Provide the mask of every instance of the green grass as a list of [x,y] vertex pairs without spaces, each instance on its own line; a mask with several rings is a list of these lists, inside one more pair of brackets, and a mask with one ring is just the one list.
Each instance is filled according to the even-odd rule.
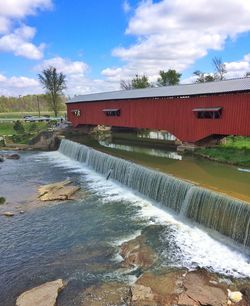
[[[18,144],[28,144],[30,140],[40,132],[45,131],[50,127],[50,123],[44,122],[22,122],[23,128],[24,126],[24,130],[23,132],[17,131],[14,129],[14,123],[12,122],[0,122],[0,136],[4,136],[2,135],[8,136],[6,139],[7,144],[15,143]],[[13,135],[11,136],[8,135]]]
[[0,123],[0,136],[5,135],[13,135],[15,132],[13,128],[13,126],[14,124],[10,122],[3,122],[5,123]]
[[[0,119],[21,119],[26,115],[38,116],[38,112],[5,112],[7,113],[3,112],[5,113],[0,113]],[[47,115],[51,115],[49,116],[54,117],[54,113],[50,111],[43,111],[39,114],[42,116]],[[64,116],[65,112],[66,111],[60,111],[58,114],[58,116]]]
[[[22,123],[24,127],[25,133],[35,133],[39,132],[48,128],[48,123],[46,122],[24,122]],[[14,129],[14,123],[10,122],[0,122],[0,135],[9,135],[18,134]]]
[[226,139],[226,144],[222,145],[223,147],[227,148],[244,149],[250,149],[250,137],[234,136],[228,136]]
[[196,150],[195,154],[215,160],[221,162],[243,166],[250,167],[250,137],[232,136],[228,136],[225,144],[222,144],[216,147],[210,148],[204,148]]

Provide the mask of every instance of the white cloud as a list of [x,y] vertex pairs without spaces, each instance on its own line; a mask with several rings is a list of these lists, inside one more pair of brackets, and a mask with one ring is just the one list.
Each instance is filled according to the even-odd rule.
[[25,18],[26,16],[31,15],[35,15],[39,10],[48,9],[52,7],[52,0],[8,0],[6,1],[1,1],[0,4],[0,32],[4,33],[10,30],[10,26],[12,21],[21,20]]
[[16,77],[18,76],[13,76],[8,78],[5,76],[0,74],[0,95],[11,96],[16,96],[29,94],[33,94],[42,93],[42,89],[37,79],[29,78],[24,76]]
[[33,39],[33,36],[34,38],[36,32],[35,28],[29,27],[24,25],[21,27],[16,29],[13,33],[4,35],[0,39],[0,51],[5,52],[12,52],[17,56],[22,56],[31,59],[41,59],[43,56],[43,52],[44,46],[42,43],[40,46],[36,46],[29,41]]
[[11,0],[3,1],[0,2],[0,52],[9,52],[13,53],[17,56],[22,56],[31,59],[41,59],[43,56],[44,43],[37,46],[31,42],[34,37],[36,30],[35,28],[24,25],[20,26],[17,28],[14,26],[18,23],[22,22],[27,16],[31,15],[35,15],[39,10],[48,9],[52,7],[52,0]]
[[47,68],[51,66],[55,67],[58,71],[68,75],[81,74],[85,74],[88,69],[88,65],[85,63],[81,61],[71,61],[70,59],[66,59],[61,57],[56,57],[49,59],[45,60],[39,65],[35,67],[35,71],[40,71]]
[[248,71],[249,73],[250,71],[250,54],[248,54],[244,56],[242,60],[238,61],[228,62],[225,63],[227,72],[226,74],[226,78],[233,78],[244,77]]
[[[74,61],[60,57],[57,57],[45,60],[41,64],[34,67],[34,71],[37,73],[41,73],[42,70],[52,66],[56,67],[58,72],[63,72],[66,76],[66,80],[67,88],[63,91],[67,96],[71,96],[96,92],[106,91],[110,91],[119,89],[119,83],[97,79],[90,79],[87,75],[88,70],[88,66],[86,63],[79,61]],[[0,95],[12,96],[16,96],[30,94],[36,94],[44,92],[44,90],[40,84],[37,78],[29,78],[22,76],[19,77],[15,76],[8,78],[0,73]]]
[[129,47],[118,47],[113,50],[113,55],[121,59],[125,64],[121,67],[107,68],[101,73],[111,80],[131,77],[136,73],[146,73],[151,79],[155,78],[161,68],[165,70],[170,68],[182,72],[191,65],[198,59],[205,56],[210,49],[217,50],[222,50],[224,46],[226,39],[236,39],[239,34],[250,30],[250,2],[245,0],[222,0],[218,2],[217,0],[193,0],[191,6],[189,0],[177,0],[173,1],[165,0],[155,3],[151,0],[145,0],[140,3],[130,21],[126,30],[126,34],[133,35],[137,38],[137,42]]

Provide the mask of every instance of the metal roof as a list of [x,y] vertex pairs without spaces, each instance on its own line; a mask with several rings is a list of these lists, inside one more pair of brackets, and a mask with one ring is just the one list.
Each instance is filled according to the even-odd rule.
[[144,98],[151,98],[174,97],[183,97],[196,95],[213,94],[244,91],[250,91],[250,78],[243,78],[239,79],[234,79],[202,83],[185,84],[172,86],[168,86],[153,88],[138,89],[107,92],[96,93],[76,96],[66,103],[85,102],[89,102],[109,100],[133,99]]
[[211,108],[197,108],[193,109],[194,112],[207,111],[218,111],[222,109],[222,107],[212,107],[214,108],[209,107]]

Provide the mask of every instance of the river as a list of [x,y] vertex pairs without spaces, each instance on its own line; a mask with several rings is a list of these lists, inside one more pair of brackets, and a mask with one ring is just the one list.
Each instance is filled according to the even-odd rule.
[[[164,227],[153,235],[149,239],[159,257],[157,264],[154,268],[159,270],[163,268],[174,269],[183,267],[191,269],[199,266],[220,274],[224,277],[250,277],[250,270],[249,257],[236,248],[220,242],[210,236],[207,232],[193,224],[188,223],[168,210],[145,198],[136,192],[112,180],[106,180],[105,176],[97,173],[83,163],[77,162],[57,151],[40,153],[28,152],[22,152],[20,161],[6,160],[1,166],[0,187],[1,195],[7,198],[9,207],[17,206],[25,210],[25,214],[18,214],[12,218],[0,217],[0,305],[7,306],[13,306],[18,295],[27,289],[48,281],[60,278],[68,281],[68,285],[59,298],[58,305],[81,305],[82,294],[85,288],[95,284],[117,280],[129,283],[133,282],[136,277],[135,271],[121,269],[118,248],[121,242],[136,236],[145,228],[151,224],[160,224]],[[68,178],[80,185],[82,191],[77,199],[58,204],[40,206],[36,199],[36,190],[39,185],[63,180]],[[31,204],[27,209],[27,203]]]

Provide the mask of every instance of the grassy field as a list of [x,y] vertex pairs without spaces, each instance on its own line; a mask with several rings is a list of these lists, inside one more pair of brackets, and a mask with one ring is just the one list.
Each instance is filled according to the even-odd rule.
[[[38,132],[48,128],[48,123],[44,122],[35,122],[37,123],[31,122],[23,122],[22,124],[24,128],[24,132],[22,133],[29,133]],[[10,122],[3,122],[5,123],[0,123],[0,136],[6,135],[21,134],[23,134],[14,130],[14,123]]]
[[[19,128],[15,127],[15,123],[11,122],[0,122],[0,136],[6,136],[5,139],[6,144],[28,144],[31,139],[39,133],[39,132],[48,130],[48,129],[51,125],[50,123],[44,122],[21,122],[21,128],[19,124]],[[4,140],[0,141],[0,146],[4,145],[3,141]]]
[[[0,113],[0,119],[19,119],[23,118],[23,116],[27,115],[38,116],[38,112],[7,112],[5,113]],[[54,117],[54,113],[49,111],[45,111],[40,113],[41,116],[47,115],[51,115],[49,116]],[[58,114],[59,117],[62,116],[64,117],[65,113],[65,111],[60,111]]]
[[210,148],[204,148],[196,150],[195,154],[214,160],[226,163],[234,164],[236,165],[250,167],[250,137],[232,136],[228,136],[225,144],[222,144],[216,147]]
[[7,135],[13,135],[15,132],[13,128],[13,123],[9,122],[4,122],[6,123],[0,123],[0,136]]

